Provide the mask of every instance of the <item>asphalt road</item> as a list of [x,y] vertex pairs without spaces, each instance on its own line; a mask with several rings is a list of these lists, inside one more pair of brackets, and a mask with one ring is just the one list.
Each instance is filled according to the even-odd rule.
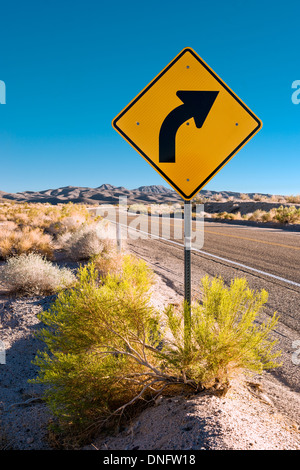
[[283,278],[298,283],[300,288],[300,232],[290,232],[281,229],[238,226],[226,225],[223,223],[206,223],[203,250],[208,252],[246,265]]
[[[228,259],[283,278],[298,283],[300,288],[300,232],[291,232],[278,228],[268,228],[252,227],[240,225],[233,225],[208,221],[203,225],[202,223],[193,221],[193,247],[214,255]],[[151,225],[145,230],[165,238],[168,238],[167,228],[168,222],[162,223],[163,218],[152,217]],[[183,243],[183,231],[180,225],[180,221],[170,219],[170,239]],[[128,218],[130,226],[134,227],[133,220],[133,216]],[[175,239],[174,236],[174,225],[177,229]],[[146,228],[143,223],[140,228]]]
[[[201,279],[204,275],[221,276],[228,285],[234,277],[246,277],[250,287],[257,290],[266,289],[270,296],[262,320],[276,312],[281,316],[275,334],[279,340],[279,347],[282,352],[282,367],[271,372],[275,378],[292,390],[299,392],[300,364],[296,364],[294,359],[296,350],[292,343],[300,339],[300,233],[276,228],[251,227],[243,225],[233,225],[208,221],[203,224],[193,221],[194,240],[192,254],[192,293],[195,297],[199,296]],[[129,216],[126,223],[132,228],[128,231],[126,243],[130,250],[149,262],[154,271],[158,273],[169,286],[182,295],[184,291],[183,278],[184,269],[183,232],[180,227],[180,222],[171,219],[169,225],[158,217],[147,218],[146,216]],[[164,238],[164,241],[149,237],[148,232]],[[170,226],[170,237],[168,232]]]

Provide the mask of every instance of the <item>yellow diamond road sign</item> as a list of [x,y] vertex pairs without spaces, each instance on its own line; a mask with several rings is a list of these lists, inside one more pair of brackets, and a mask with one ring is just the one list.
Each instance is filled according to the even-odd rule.
[[191,48],[185,48],[149,83],[112,122],[113,126],[185,200],[190,200],[262,127],[262,123],[242,101]]

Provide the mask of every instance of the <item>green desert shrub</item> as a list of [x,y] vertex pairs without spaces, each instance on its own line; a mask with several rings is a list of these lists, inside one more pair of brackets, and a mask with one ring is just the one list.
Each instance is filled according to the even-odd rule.
[[224,212],[216,213],[215,218],[219,219],[223,219],[232,220],[236,219],[236,218],[235,214],[226,212],[227,211],[222,211]]
[[[39,375],[36,381],[51,385],[47,389],[45,397],[53,413],[58,416],[62,427],[75,425],[78,429],[106,418],[118,408],[134,398],[140,391],[141,382],[147,379],[146,374],[139,382],[138,377],[150,370],[148,363],[152,358],[158,340],[157,315],[149,302],[149,289],[152,284],[152,275],[145,263],[130,256],[124,256],[122,275],[107,275],[104,282],[99,282],[99,275],[92,262],[79,270],[77,283],[72,289],[60,293],[57,299],[48,311],[42,313],[39,317],[45,326],[38,335],[47,344],[47,350],[39,353],[35,361],[39,368]],[[148,351],[146,360],[145,349],[146,344],[150,345]]]
[[300,208],[297,209],[295,206],[282,206],[282,204],[279,208],[275,209],[275,213],[274,217],[277,222],[284,224],[295,223],[300,222]]
[[260,373],[265,369],[279,366],[276,360],[280,353],[274,349],[276,344],[272,337],[271,333],[278,320],[276,313],[266,322],[258,324],[258,317],[268,299],[267,291],[256,292],[248,288],[247,280],[237,278],[232,281],[229,287],[224,286],[223,279],[206,277],[202,279],[203,300],[192,306],[189,345],[186,345],[186,334],[183,321],[183,312],[170,305],[166,310],[168,325],[172,333],[173,338],[165,352],[174,372],[183,371],[186,378],[196,385],[211,386],[215,384],[225,384],[229,382],[231,375],[239,371]]
[[152,274],[143,261],[128,255],[124,257],[121,275],[109,274],[99,282],[99,274],[92,262],[80,269],[77,282],[72,289],[60,292],[53,306],[38,316],[45,326],[38,335],[45,343],[46,349],[38,354],[35,360],[39,373],[35,381],[46,385],[45,398],[51,410],[58,419],[61,430],[91,437],[89,433],[103,428],[104,424],[114,416],[120,416],[135,403],[151,399],[167,390],[186,387],[192,391],[227,383],[233,371],[247,370],[259,372],[266,368],[277,366],[276,359],[279,353],[274,352],[275,343],[270,336],[271,332],[277,321],[276,314],[266,323],[256,324],[258,315],[267,300],[267,292],[257,293],[249,289],[245,280],[235,279],[227,289],[222,280],[203,278],[204,299],[192,307],[192,317],[188,333],[183,321],[183,310],[168,306],[165,312],[167,323],[162,329],[163,320],[151,305],[149,289],[152,284]]
[[28,295],[35,295],[50,294],[71,286],[75,282],[75,277],[71,270],[64,268],[60,268],[40,255],[35,253],[23,254],[9,258],[1,268],[0,273],[0,279],[3,284],[8,287],[10,291],[17,293]]

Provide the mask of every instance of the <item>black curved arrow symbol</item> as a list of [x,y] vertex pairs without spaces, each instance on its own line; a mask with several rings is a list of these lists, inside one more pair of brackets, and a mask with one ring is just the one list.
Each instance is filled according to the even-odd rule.
[[219,92],[217,91],[182,91],[178,90],[176,94],[184,104],[177,107],[170,112],[162,123],[159,136],[159,162],[166,162],[175,163],[175,142],[176,134],[180,126],[186,121],[194,117],[195,124],[197,128],[201,128]]

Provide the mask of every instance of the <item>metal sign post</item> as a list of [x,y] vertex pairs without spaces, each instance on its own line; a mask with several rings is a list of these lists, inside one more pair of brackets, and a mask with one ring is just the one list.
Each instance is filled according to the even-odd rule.
[[191,325],[191,252],[192,218],[192,206],[190,201],[185,201],[184,204],[184,340],[186,353],[188,351],[190,343]]

